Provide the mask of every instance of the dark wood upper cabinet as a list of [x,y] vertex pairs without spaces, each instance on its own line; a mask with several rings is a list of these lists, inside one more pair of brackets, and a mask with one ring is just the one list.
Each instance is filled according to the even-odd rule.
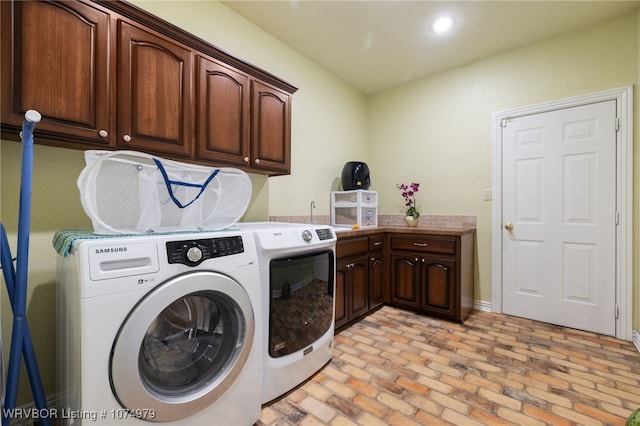
[[109,145],[112,139],[113,127],[110,90],[113,77],[109,58],[110,26],[110,13],[84,2],[15,2],[1,1],[2,91],[1,111],[2,130],[17,135],[24,119],[24,113],[30,109],[38,110],[44,117],[37,127],[37,135],[68,141]]
[[230,165],[239,166],[249,166],[250,156],[249,136],[250,130],[249,118],[250,94],[250,81],[248,76],[233,69],[217,61],[202,57],[198,57],[198,65],[196,99],[197,158],[215,161],[220,161]]
[[290,169],[290,95],[282,91],[258,81],[253,81],[252,92],[252,153],[251,161],[254,168],[285,173]]
[[291,115],[291,96],[297,89],[271,74],[239,59],[163,20],[127,2],[78,0],[61,2],[43,1],[1,1],[2,102],[1,107],[2,137],[16,141],[27,109],[37,109],[44,118],[35,131],[36,143],[79,149],[129,149],[143,151],[178,160],[216,166],[227,165],[242,168],[247,171],[273,175],[290,173]]
[[186,47],[169,39],[123,21],[118,21],[118,100],[117,104],[118,116],[118,136],[116,144],[119,148],[147,151],[178,156],[190,157],[192,153],[191,104],[191,92],[192,62],[191,51]]

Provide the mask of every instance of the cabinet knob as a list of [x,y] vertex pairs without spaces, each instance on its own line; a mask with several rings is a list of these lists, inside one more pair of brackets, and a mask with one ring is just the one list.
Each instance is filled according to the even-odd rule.
[[123,136],[123,140],[126,142],[130,142],[131,140],[131,136],[126,134]]
[[258,158],[257,157],[254,161],[255,164],[260,164],[260,159]]
[[245,163],[249,163],[250,160],[248,156],[245,156],[243,159],[243,160]]
[[417,257],[415,257],[415,262],[418,262],[419,260],[419,258]]
[[102,129],[98,132],[98,133],[100,137],[105,138],[108,136],[108,132],[106,130]]
[[424,263],[425,263],[425,258],[421,258],[421,262]]

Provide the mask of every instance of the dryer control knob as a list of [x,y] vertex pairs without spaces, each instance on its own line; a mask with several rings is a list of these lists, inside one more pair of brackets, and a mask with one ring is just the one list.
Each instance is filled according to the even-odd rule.
[[185,254],[188,261],[195,263],[199,262],[202,258],[203,254],[202,250],[198,247],[193,246],[195,247],[192,247],[188,248]]
[[304,241],[308,242],[312,240],[312,233],[308,230],[304,230],[302,233],[302,237]]

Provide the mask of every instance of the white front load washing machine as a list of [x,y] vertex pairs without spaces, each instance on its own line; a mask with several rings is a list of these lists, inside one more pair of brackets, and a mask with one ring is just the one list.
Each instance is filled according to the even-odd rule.
[[73,242],[69,255],[58,259],[57,301],[58,327],[58,385],[61,402],[57,415],[60,424],[148,424],[158,422],[174,425],[253,425],[260,416],[262,394],[264,344],[261,329],[256,323],[263,318],[262,293],[255,241],[251,232],[241,231],[208,232],[78,239]]

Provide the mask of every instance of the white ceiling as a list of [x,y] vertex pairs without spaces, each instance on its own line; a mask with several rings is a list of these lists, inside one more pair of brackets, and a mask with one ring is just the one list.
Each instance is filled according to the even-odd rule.
[[[233,0],[220,2],[246,19],[340,77],[363,93],[370,94],[413,80],[466,64],[540,40],[627,13],[640,7],[640,1],[451,1],[404,0],[384,1],[326,0],[244,1]],[[446,13],[452,15],[456,23],[448,35],[435,35],[428,26],[438,17]]]

